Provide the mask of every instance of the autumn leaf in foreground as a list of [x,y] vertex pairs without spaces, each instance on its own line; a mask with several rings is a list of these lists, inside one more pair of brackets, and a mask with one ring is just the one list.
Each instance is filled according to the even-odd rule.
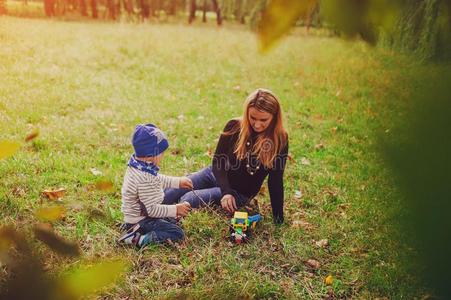
[[39,132],[36,128],[34,131],[27,136],[26,135],[25,142],[28,142],[34,139],[39,135]]
[[64,218],[65,213],[66,211],[65,207],[58,205],[54,205],[56,206],[43,207],[36,210],[35,213],[36,217],[41,221],[46,222],[50,222],[59,220],[63,218]]
[[61,279],[59,290],[57,296],[61,299],[78,299],[93,293],[115,282],[126,270],[127,265],[125,261],[117,260],[107,261],[98,263],[87,269],[79,269],[66,276]]
[[332,275],[328,275],[325,279],[326,286],[327,285],[332,285],[333,281],[333,277]]
[[263,16],[258,28],[258,35],[260,43],[260,49],[264,52],[270,49],[273,44],[285,34],[286,34],[299,18],[308,14],[309,11],[316,5],[317,1],[315,0],[272,0],[263,12]]
[[304,263],[311,268],[317,270],[315,269],[319,269],[321,265],[317,260],[313,259],[309,259]]
[[16,142],[4,140],[2,141],[0,141],[0,159],[2,159],[10,156],[17,152],[20,147],[20,144]]
[[80,255],[80,251],[77,244],[75,243],[64,240],[64,239],[56,234],[51,227],[43,224],[37,224],[33,229],[35,235],[37,239],[46,244],[49,248],[58,253],[67,256],[76,256]]
[[63,197],[66,191],[66,189],[62,188],[55,190],[45,190],[41,193],[50,200],[57,200]]

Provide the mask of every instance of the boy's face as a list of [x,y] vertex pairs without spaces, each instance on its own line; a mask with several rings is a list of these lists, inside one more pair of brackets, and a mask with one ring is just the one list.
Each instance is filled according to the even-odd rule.
[[157,156],[152,157],[151,161],[157,166],[159,166],[160,163],[164,155],[164,152],[161,153]]

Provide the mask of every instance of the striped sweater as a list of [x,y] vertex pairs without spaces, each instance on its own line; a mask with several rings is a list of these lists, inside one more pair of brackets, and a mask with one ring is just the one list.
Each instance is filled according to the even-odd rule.
[[178,188],[180,183],[180,177],[172,177],[159,174],[155,176],[151,174],[131,167],[127,167],[122,188],[122,207],[121,209],[124,215],[124,221],[127,223],[136,223],[148,216],[153,218],[176,217],[176,205],[163,205],[164,195],[163,189],[168,188]]

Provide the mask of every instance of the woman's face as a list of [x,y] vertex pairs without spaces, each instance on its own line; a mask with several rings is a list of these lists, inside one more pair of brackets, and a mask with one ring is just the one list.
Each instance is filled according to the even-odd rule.
[[248,116],[250,124],[252,128],[255,132],[260,133],[266,130],[270,124],[272,120],[273,116],[272,114],[264,111],[261,111],[253,107],[250,107]]

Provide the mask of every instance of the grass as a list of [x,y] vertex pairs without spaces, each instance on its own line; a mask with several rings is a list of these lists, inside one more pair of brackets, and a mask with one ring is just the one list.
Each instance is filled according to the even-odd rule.
[[[335,38],[291,35],[266,56],[258,54],[255,35],[245,29],[167,25],[80,23],[21,19],[2,17],[0,23],[0,139],[21,140],[35,129],[39,129],[39,138],[25,145],[14,157],[0,161],[0,224],[12,224],[28,233],[31,225],[38,222],[32,212],[47,202],[41,195],[42,190],[62,187],[68,190],[63,202],[78,204],[70,206],[65,219],[54,224],[55,230],[67,239],[77,241],[84,254],[78,259],[61,258],[36,241],[33,245],[44,257],[49,274],[57,274],[102,258],[123,257],[129,264],[128,272],[113,286],[100,292],[102,299],[132,298],[200,298],[315,299],[327,297],[350,298],[420,298],[426,293],[399,255],[408,250],[399,245],[395,236],[396,218],[401,212],[400,198],[378,153],[378,134],[390,134],[391,119],[400,109],[397,103],[407,99],[413,88],[404,78],[419,67],[409,59],[369,47],[359,41],[345,41]],[[285,225],[276,228],[272,223],[268,195],[264,190],[258,198],[264,219],[251,243],[237,247],[227,242],[226,217],[220,219],[203,210],[194,212],[184,220],[187,242],[177,247],[153,246],[142,252],[114,245],[119,233],[117,225],[122,220],[120,190],[126,163],[131,151],[130,136],[136,123],[152,122],[161,127],[169,137],[170,151],[163,162],[162,173],[179,176],[196,171],[210,163],[207,151],[213,149],[226,120],[241,115],[244,98],[257,87],[271,88],[280,98],[290,139],[291,159],[285,172]],[[91,167],[103,172],[102,177],[114,183],[114,190],[108,193],[87,188],[100,178],[90,172]],[[321,265],[318,270],[304,264],[309,259],[317,259]],[[316,248],[315,241],[328,238],[329,247]],[[324,278],[330,274],[335,278],[332,286],[325,285]],[[303,191],[301,199],[294,196],[297,190]],[[2,267],[3,279],[8,269]]]

